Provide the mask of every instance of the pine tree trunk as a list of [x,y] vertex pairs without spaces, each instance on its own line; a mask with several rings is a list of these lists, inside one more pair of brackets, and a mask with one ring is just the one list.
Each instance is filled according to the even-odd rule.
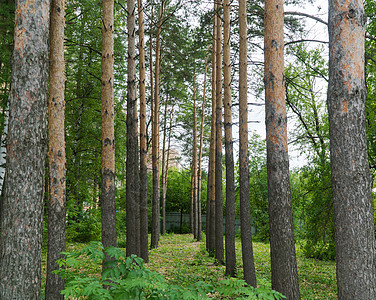
[[249,168],[248,145],[248,118],[247,95],[247,39],[247,25],[246,0],[239,0],[239,33],[240,37],[239,46],[239,137],[240,141],[239,152],[239,166],[240,202],[241,239],[242,247],[242,254],[244,277],[244,279],[250,286],[257,287],[252,241],[251,222],[250,194],[249,189]]
[[66,210],[66,161],[64,127],[65,105],[64,93],[65,87],[65,83],[64,40],[65,14],[65,0],[52,0],[51,4],[50,21],[50,35],[49,86],[48,116],[49,124],[48,128],[49,140],[49,151],[48,155],[49,167],[49,191],[48,214],[48,240],[47,269],[45,293],[46,299],[65,299],[60,293],[64,288],[64,280],[58,275],[52,272],[58,269],[57,260],[62,258],[61,252],[65,252],[65,232]]
[[159,160],[159,117],[160,93],[160,41],[161,29],[163,18],[164,0],[162,0],[160,7],[157,27],[156,44],[155,80],[154,95],[153,128],[152,151],[153,186],[152,209],[152,225],[151,244],[151,248],[155,248],[158,247],[160,236],[160,183]]
[[329,1],[329,71],[328,104],[331,158],[331,170],[334,211],[336,256],[338,299],[358,299],[363,300],[376,298],[375,266],[375,243],[372,200],[372,182],[369,169],[367,150],[365,104],[367,91],[365,86],[364,69],[364,43],[366,19],[362,1],[355,1],[343,3]]
[[287,143],[287,124],[284,83],[284,59],[283,55],[284,47],[283,29],[284,23],[283,0],[265,0],[265,85],[266,121],[267,159],[268,194],[269,202],[270,237],[272,280],[272,289],[279,291],[289,299],[300,299],[293,228],[292,210],[289,175],[289,165]]
[[162,176],[162,197],[161,201],[162,205],[161,212],[161,235],[165,234],[166,230],[166,206],[165,197],[164,199],[166,185],[165,178],[165,172],[167,171],[166,164],[166,155],[167,157],[166,149],[166,145],[167,125],[167,108],[168,102],[166,98],[165,102],[164,113],[163,135],[162,148],[162,166],[161,170]]
[[126,171],[126,231],[127,235],[126,240],[126,248],[127,256],[134,254],[139,256],[139,236],[140,232],[139,223],[139,201],[140,197],[139,190],[139,165],[138,134],[137,109],[136,86],[136,64],[135,41],[135,11],[136,9],[134,0],[128,0],[127,3],[128,16],[127,20],[128,34],[128,60],[127,101],[127,148]]
[[235,189],[234,166],[233,150],[232,131],[232,111],[231,88],[231,77],[230,44],[230,4],[229,0],[224,0],[223,21],[224,19],[224,32],[223,39],[224,43],[223,50],[224,85],[224,118],[225,140],[225,153],[226,175],[226,207],[225,214],[226,218],[225,231],[226,267],[226,275],[231,276],[235,276],[236,270],[235,230]]
[[192,161],[193,183],[193,194],[194,214],[194,238],[197,239],[198,233],[198,209],[197,188],[197,123],[196,102],[196,87],[195,78],[194,76],[193,99],[193,117],[194,121],[193,128],[193,157]]
[[48,70],[48,46],[50,1],[46,0],[24,1],[19,0],[15,17],[15,37],[12,61],[11,89],[9,99],[9,131],[7,137],[7,172],[4,188],[3,209],[1,213],[0,266],[0,299],[41,299],[41,270],[43,206],[46,152],[47,140],[47,114]]
[[198,222],[198,233],[197,240],[201,242],[202,220],[202,208],[201,210],[202,204],[201,192],[202,176],[202,165],[203,143],[204,128],[205,114],[205,106],[206,92],[207,70],[208,61],[206,56],[205,61],[204,83],[203,91],[202,110],[201,118],[200,135],[199,157],[198,158],[198,215],[199,213]]
[[[209,254],[214,254],[215,248],[215,157],[216,149],[215,151],[216,143],[216,50],[217,18],[215,14],[213,16],[213,28],[212,51],[212,73],[211,84],[212,88],[211,97],[212,110],[211,117],[211,133],[210,140],[209,163],[208,185],[207,202],[207,232],[206,236],[207,242],[207,246]],[[214,13],[216,10],[216,3],[214,3]]]
[[222,105],[222,31],[221,17],[222,5],[222,0],[217,1],[217,45],[216,43],[217,48],[216,55],[217,53],[216,66],[216,136],[215,179],[215,235],[216,233],[215,242],[215,256],[219,264],[222,264],[224,259],[223,230],[223,210],[222,177]]
[[143,7],[142,0],[138,0],[139,46],[139,75],[140,81],[139,85],[140,107],[140,254],[146,263],[148,262],[148,225],[147,180],[147,167],[146,163],[147,157],[147,143],[146,120],[146,108],[145,75],[145,61],[144,28]]
[[[116,229],[115,189],[115,161],[114,128],[114,105],[113,90],[114,78],[113,74],[114,56],[114,27],[113,23],[114,19],[114,4],[113,0],[103,0],[102,49],[102,126],[102,169],[101,198],[102,220],[102,242],[104,247],[117,246]],[[106,254],[104,262],[110,259]]]

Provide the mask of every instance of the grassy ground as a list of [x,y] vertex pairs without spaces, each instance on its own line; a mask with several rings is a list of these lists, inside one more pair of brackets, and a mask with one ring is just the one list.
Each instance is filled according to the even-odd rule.
[[[156,271],[164,275],[171,284],[186,286],[198,281],[213,282],[215,283],[224,278],[225,267],[217,265],[214,258],[210,257],[205,250],[205,241],[201,242],[195,242],[192,235],[185,235],[169,234],[161,237],[159,247],[150,251],[150,262],[145,266],[151,270]],[[299,248],[297,248],[298,268],[300,283],[301,299],[321,299],[323,300],[336,299],[335,263],[308,259],[303,256]],[[253,243],[258,286],[271,289],[270,262],[269,245],[261,243]],[[237,252],[237,257],[238,277],[242,278],[242,269],[241,250],[240,239],[236,241]],[[93,274],[100,273],[101,266],[90,263],[83,263],[82,268]],[[66,251],[76,251],[83,248],[86,244],[69,244]],[[44,254],[43,265],[43,273],[45,276],[45,256]]]
[[[194,241],[192,235],[166,235],[161,238],[160,246],[150,252],[150,261],[146,268],[162,273],[171,283],[181,285],[187,285],[198,281],[215,282],[224,278],[225,267],[216,265],[214,258],[208,256],[205,250],[205,242],[199,243]],[[297,253],[301,295],[302,299],[321,299],[323,300],[336,299],[336,290],[335,263],[308,259],[303,256],[298,247]],[[258,285],[262,287],[271,288],[270,261],[269,245],[262,243],[254,243],[255,263]],[[237,255],[238,277],[242,277],[242,269],[241,250],[240,239],[236,241]]]

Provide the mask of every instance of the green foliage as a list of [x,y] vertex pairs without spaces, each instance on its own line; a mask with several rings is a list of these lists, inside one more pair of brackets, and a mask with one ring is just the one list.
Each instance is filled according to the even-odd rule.
[[306,256],[322,259],[334,259],[335,254],[334,245],[334,229],[329,150],[329,125],[326,104],[326,94],[321,91],[323,85],[327,81],[328,73],[327,64],[323,57],[324,48],[320,47],[313,49],[309,49],[302,44],[288,48],[287,54],[295,58],[295,62],[290,64],[286,68],[286,100],[289,109],[295,116],[295,128],[290,137],[301,152],[307,159],[307,164],[298,171],[291,174],[291,189],[294,208],[295,227],[298,238],[302,239],[302,248]]
[[[198,281],[185,287],[168,283],[163,275],[145,268],[143,260],[136,256],[126,257],[124,252],[120,248],[110,247],[103,249],[102,243],[96,242],[92,242],[80,251],[72,252],[65,252],[65,258],[58,260],[59,270],[55,272],[59,274],[66,280],[65,290],[61,293],[68,297],[91,299],[206,299],[208,294],[218,294],[227,299],[283,299],[284,297],[279,293],[265,289],[256,289],[246,285],[244,280],[232,278],[223,280],[215,285],[201,281]],[[86,272],[82,268],[82,259],[85,258],[91,261],[92,264],[100,265],[104,258],[104,252],[114,259],[106,263],[106,267],[100,276]]]

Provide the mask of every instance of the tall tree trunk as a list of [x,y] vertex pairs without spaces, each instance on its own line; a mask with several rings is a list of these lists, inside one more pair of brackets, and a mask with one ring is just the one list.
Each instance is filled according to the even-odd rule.
[[162,195],[161,204],[162,202],[161,215],[161,234],[165,234],[166,230],[166,219],[165,221],[166,215],[166,205],[165,198],[162,198],[165,193],[166,183],[164,179],[165,179],[166,166],[166,155],[167,157],[166,149],[166,145],[167,125],[167,108],[168,102],[166,98],[165,102],[164,113],[163,135],[162,150],[162,165],[161,169],[162,177]]
[[[9,99],[9,131],[7,137],[7,175],[4,185],[3,209],[1,213],[0,268],[0,299],[41,299],[41,270],[43,205],[47,132],[47,117],[48,67],[48,45],[50,1],[46,0],[24,1],[19,0],[15,15],[15,37],[12,61],[11,89]],[[34,26],[37,19],[39,26]]]
[[135,50],[135,12],[136,8],[134,0],[128,0],[127,3],[128,16],[127,20],[128,34],[128,66],[127,95],[127,148],[126,171],[126,231],[127,235],[126,242],[126,248],[127,256],[134,254],[139,256],[139,247],[138,238],[140,233],[139,222],[139,169],[138,133],[137,129],[138,125],[137,118],[136,78],[136,65],[135,61],[136,57]]
[[265,38],[264,42],[265,54],[265,86],[266,120],[267,160],[268,193],[269,203],[270,237],[272,280],[272,288],[282,293],[289,299],[300,299],[293,228],[293,224],[289,172],[289,165],[287,143],[287,125],[284,76],[284,42],[283,29],[284,23],[283,0],[265,0]]
[[164,0],[162,0],[160,5],[157,28],[156,43],[156,49],[155,76],[154,99],[153,124],[152,153],[153,184],[152,215],[152,225],[151,244],[151,248],[155,248],[158,247],[159,240],[160,236],[160,183],[159,160],[159,117],[160,93],[160,39],[163,16],[164,4]]
[[209,163],[208,183],[207,202],[207,231],[206,235],[207,243],[207,247],[209,254],[214,254],[215,248],[215,161],[216,133],[216,50],[217,52],[216,45],[217,24],[216,9],[216,4],[214,1],[213,29],[212,50],[212,73],[211,84],[212,88],[211,97],[212,110],[211,115],[211,133],[210,140]]
[[59,268],[56,260],[63,258],[61,253],[65,251],[65,232],[66,210],[66,164],[65,141],[64,129],[65,101],[64,97],[65,85],[64,38],[65,16],[65,0],[52,0],[51,4],[50,19],[50,48],[49,71],[49,90],[48,113],[49,127],[48,125],[49,143],[49,151],[48,155],[49,167],[49,188],[48,217],[48,240],[47,269],[45,293],[46,299],[65,299],[60,293],[64,288],[64,281],[61,276],[52,273]]
[[226,275],[231,276],[235,276],[236,270],[235,230],[235,189],[234,166],[232,131],[232,111],[231,88],[231,77],[230,44],[230,4],[229,0],[224,0],[223,10],[224,30],[223,40],[224,42],[223,51],[224,85],[224,118],[225,140],[225,153],[226,175],[226,207],[225,214],[226,218],[225,231],[226,267]]
[[148,218],[147,195],[147,167],[146,163],[147,159],[147,142],[146,119],[146,112],[145,71],[145,61],[144,28],[143,8],[142,0],[138,0],[139,46],[139,75],[140,81],[139,85],[140,107],[140,254],[144,261],[148,263]]
[[196,86],[196,77],[194,77],[193,98],[193,117],[194,121],[193,128],[193,156],[192,161],[193,183],[193,189],[194,223],[194,238],[197,239],[198,233],[198,209],[197,188],[197,124],[196,103],[196,93],[197,95]]
[[[102,30],[102,93],[101,91],[102,103],[101,113],[102,121],[102,164],[101,199],[102,221],[102,242],[104,247],[117,246],[116,227],[115,192],[115,161],[114,126],[114,102],[113,91],[114,77],[113,73],[114,67],[114,4],[114,0],[102,0],[103,15]],[[104,262],[110,259],[106,254]]]
[[200,135],[199,157],[198,158],[198,215],[199,213],[198,222],[198,233],[197,240],[201,242],[202,220],[201,211],[202,201],[201,196],[202,174],[202,166],[203,144],[204,127],[205,115],[205,108],[206,90],[207,72],[208,60],[206,56],[205,61],[204,83],[203,91],[202,110],[201,118]]
[[366,20],[362,0],[337,2],[329,0],[329,71],[328,104],[331,158],[331,169],[334,210],[338,299],[376,299],[375,264],[375,243],[372,202],[372,183],[369,168],[367,150],[365,104],[367,91],[365,86],[364,69],[364,43]]
[[222,183],[222,122],[222,75],[222,23],[221,25],[222,0],[217,1],[217,7],[216,11],[217,17],[217,42],[216,46],[217,48],[216,55],[217,53],[216,64],[216,136],[215,179],[215,229],[216,227],[215,236],[215,256],[219,264],[222,264],[224,259],[223,230],[223,197],[222,190],[223,192]]
[[240,38],[239,47],[239,137],[240,141],[239,152],[239,168],[240,200],[240,210],[241,232],[242,254],[244,277],[244,279],[250,286],[257,287],[256,275],[254,261],[252,241],[251,222],[250,196],[249,185],[249,168],[248,145],[248,118],[247,95],[247,39],[247,25],[246,0],[239,0],[239,34]]

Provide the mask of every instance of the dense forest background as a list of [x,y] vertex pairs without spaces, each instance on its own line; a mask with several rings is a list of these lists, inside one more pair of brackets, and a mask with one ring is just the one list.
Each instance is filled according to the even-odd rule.
[[[160,144],[163,160],[167,159],[164,154],[176,150],[179,154],[170,161],[176,166],[170,168],[165,166],[161,173],[161,198],[165,197],[165,211],[193,214],[192,199],[194,159],[203,121],[202,178],[200,193],[201,213],[207,213],[208,165],[210,150],[211,102],[202,100],[211,98],[211,86],[204,78],[211,78],[212,15],[212,5],[194,1],[163,1],[163,16],[158,22],[161,1],[145,1],[144,8],[146,65],[146,113],[148,162],[151,167],[153,77],[156,66],[156,37],[160,29]],[[329,137],[329,126],[326,94],[329,74],[328,65],[328,41],[312,38],[312,30],[306,24],[327,24],[326,18],[306,14],[310,7],[318,5],[313,1],[294,1],[288,1],[285,16],[285,90],[288,115],[288,144],[301,158],[301,163],[290,170],[290,178],[295,238],[304,250],[305,256],[326,260],[335,260],[335,247]],[[100,241],[102,229],[100,208],[102,147],[101,142],[101,38],[102,12],[100,2],[89,0],[66,0],[65,52],[66,73],[65,92],[66,184],[66,237],[68,242]],[[127,53],[128,41],[127,22],[128,12],[124,1],[116,1],[114,12],[114,43],[115,173],[116,224],[118,246],[126,246],[126,225],[127,89]],[[252,225],[255,229],[254,240],[268,242],[270,237],[269,228],[266,141],[253,129],[261,127],[254,120],[249,120],[249,172],[251,216]],[[264,5],[262,1],[247,1],[248,37],[248,109],[257,111],[264,106],[264,75],[263,71]],[[373,0],[365,0],[365,10],[368,18],[366,33],[365,72],[367,92],[366,114],[368,157],[373,182],[376,174],[376,4]],[[13,47],[15,2],[10,0],[0,2],[0,127],[2,133],[6,123],[11,77],[11,59]],[[238,127],[239,85],[239,48],[237,3],[230,5],[230,44],[232,101],[234,128]],[[235,217],[240,218],[239,155],[235,155]],[[148,202],[149,230],[151,230],[153,182],[151,168],[148,174]],[[45,184],[44,247],[47,247],[47,222],[48,184]],[[238,150],[238,130],[234,129],[234,149]],[[226,184],[223,178],[223,202],[226,206]],[[192,222],[184,227],[187,232],[192,232]],[[223,175],[226,170],[223,162]]]

